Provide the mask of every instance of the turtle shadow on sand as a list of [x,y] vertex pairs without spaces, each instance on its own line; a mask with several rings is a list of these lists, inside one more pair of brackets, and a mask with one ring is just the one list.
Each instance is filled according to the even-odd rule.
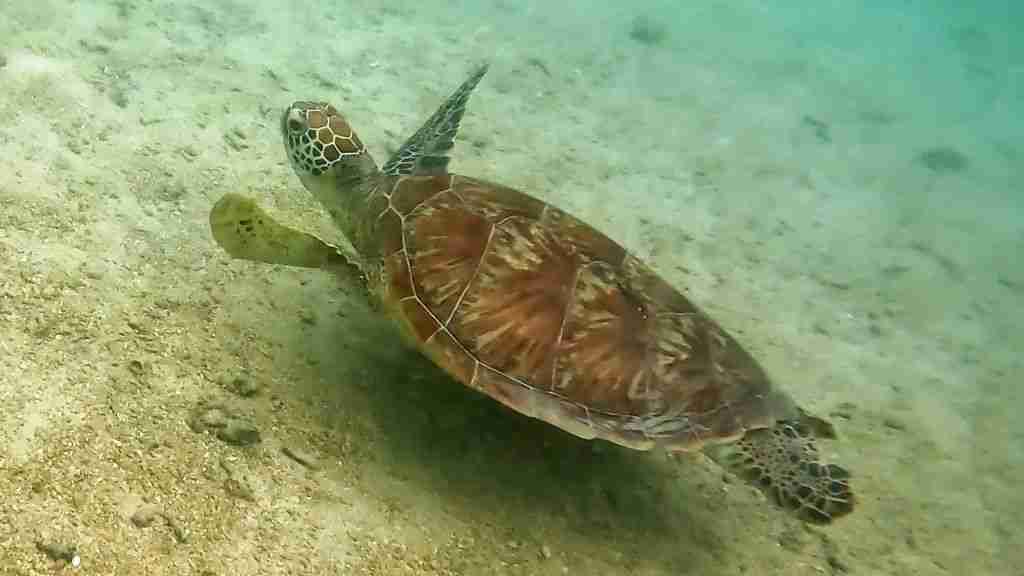
[[650,454],[638,453],[606,442],[582,440],[541,421],[520,415],[453,380],[426,358],[403,343],[397,331],[358,302],[346,302],[346,318],[318,325],[318,333],[306,332],[307,353],[313,352],[321,378],[297,384],[324,388],[298,392],[326,396],[327,408],[320,414],[322,425],[343,435],[351,430],[354,410],[371,423],[356,427],[355,441],[373,445],[372,452],[355,460],[363,475],[380,474],[415,485],[415,491],[437,495],[448,510],[469,524],[486,521],[529,543],[539,525],[558,526],[595,543],[602,542],[603,549],[629,556],[652,553],[652,548],[678,568],[690,566],[703,555],[725,553],[728,527],[717,529],[697,484],[701,471],[695,466],[693,476],[680,478],[681,467]]

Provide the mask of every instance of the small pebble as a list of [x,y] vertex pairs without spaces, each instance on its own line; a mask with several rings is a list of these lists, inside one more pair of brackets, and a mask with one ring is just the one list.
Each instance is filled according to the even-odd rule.
[[37,541],[36,544],[37,549],[44,553],[50,560],[61,560],[67,562],[74,562],[78,556],[76,546],[72,545],[55,542],[49,542]]
[[252,397],[258,395],[262,389],[262,386],[258,383],[249,378],[242,376],[238,376],[233,379],[231,383],[231,387],[234,392],[240,396],[246,398]]
[[312,470],[316,470],[318,466],[316,459],[313,455],[296,447],[288,445],[284,445],[281,449],[284,454],[301,465]]
[[645,15],[641,15],[634,18],[630,26],[629,35],[632,39],[642,44],[653,46],[662,44],[667,39],[667,28],[659,21]]
[[130,373],[135,376],[138,377],[142,376],[144,372],[144,368],[142,363],[138,360],[131,360],[127,366]]
[[226,472],[227,477],[224,483],[225,489],[229,496],[252,502],[256,501],[255,493],[248,480],[245,474],[242,472],[228,460],[222,459],[220,463],[221,468]]
[[898,431],[906,431],[906,425],[902,422],[894,418],[890,417],[883,418],[883,423],[887,428]]
[[247,398],[255,396],[259,394],[263,387],[259,382],[254,381],[244,374],[235,376],[221,375],[217,380],[218,385],[226,389],[231,391],[240,397]]
[[178,543],[183,544],[187,542],[188,538],[187,531],[182,527],[178,521],[171,516],[163,512],[162,516],[170,528],[175,539]]
[[933,172],[938,173],[960,173],[966,171],[970,164],[969,159],[961,152],[953,148],[946,146],[937,146],[923,151],[916,156],[915,160]]
[[199,432],[213,428],[219,429],[227,426],[229,419],[227,412],[223,409],[219,407],[214,406],[205,408],[196,413],[190,422],[190,426],[194,431]]
[[242,477],[229,476],[224,483],[225,490],[229,496],[249,502],[255,502],[256,498],[255,493],[252,488]]
[[234,419],[230,419],[224,427],[217,430],[216,437],[228,443],[239,446],[246,446],[256,444],[260,442],[261,438],[259,430],[249,423]]
[[152,504],[145,504],[137,509],[131,517],[131,520],[134,525],[139,528],[143,528],[151,526],[153,522],[162,517],[162,512],[159,506]]
[[213,431],[218,439],[233,445],[244,446],[255,444],[261,442],[261,436],[259,431],[255,426],[236,416],[228,408],[221,406],[200,404],[189,419],[188,424],[193,431],[199,433]]

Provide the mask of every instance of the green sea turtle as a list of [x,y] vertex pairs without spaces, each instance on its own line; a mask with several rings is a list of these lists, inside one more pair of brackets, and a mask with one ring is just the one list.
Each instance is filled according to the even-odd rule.
[[801,410],[771,382],[757,362],[720,326],[622,246],[570,214],[513,188],[448,172],[449,155],[469,96],[488,68],[480,66],[382,167],[378,167],[344,116],[326,102],[296,102],[284,110],[279,123],[287,155],[300,180],[329,213],[357,254],[347,254],[311,235],[279,224],[250,199],[230,193],[215,204],[209,217],[214,238],[231,256],[244,259],[341,271],[359,283],[394,318],[410,341],[457,380],[525,415],[538,418],[584,439],[599,438],[637,450],[662,449],[679,453],[701,449],[763,490],[774,502],[812,522],[825,523],[850,512],[855,504],[846,469],[820,459],[814,441],[831,427]]

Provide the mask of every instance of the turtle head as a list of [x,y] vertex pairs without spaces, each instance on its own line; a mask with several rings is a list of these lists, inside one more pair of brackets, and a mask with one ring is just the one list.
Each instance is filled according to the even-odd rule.
[[377,167],[358,136],[343,115],[329,103],[299,101],[286,108],[281,116],[281,130],[286,151],[290,164],[305,186],[330,210],[342,199],[337,197],[358,188],[360,184],[377,173]]

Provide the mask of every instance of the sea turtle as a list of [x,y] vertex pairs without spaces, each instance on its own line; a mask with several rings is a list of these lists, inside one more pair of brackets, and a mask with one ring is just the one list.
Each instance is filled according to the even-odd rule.
[[211,209],[210,222],[214,239],[235,258],[340,271],[359,283],[394,318],[410,341],[455,379],[511,408],[586,439],[600,438],[632,449],[683,452],[701,449],[763,490],[773,501],[810,522],[826,523],[851,511],[855,504],[846,469],[821,461],[814,441],[832,428],[801,410],[771,382],[762,368],[724,329],[622,246],[572,215],[514,188],[448,172],[448,156],[470,95],[488,68],[483,64],[473,73],[382,167],[378,167],[346,119],[336,108],[325,102],[296,102],[282,111],[280,127],[289,161],[302,183],[318,199],[356,251],[348,254],[311,235],[279,224],[250,199],[228,193]]

